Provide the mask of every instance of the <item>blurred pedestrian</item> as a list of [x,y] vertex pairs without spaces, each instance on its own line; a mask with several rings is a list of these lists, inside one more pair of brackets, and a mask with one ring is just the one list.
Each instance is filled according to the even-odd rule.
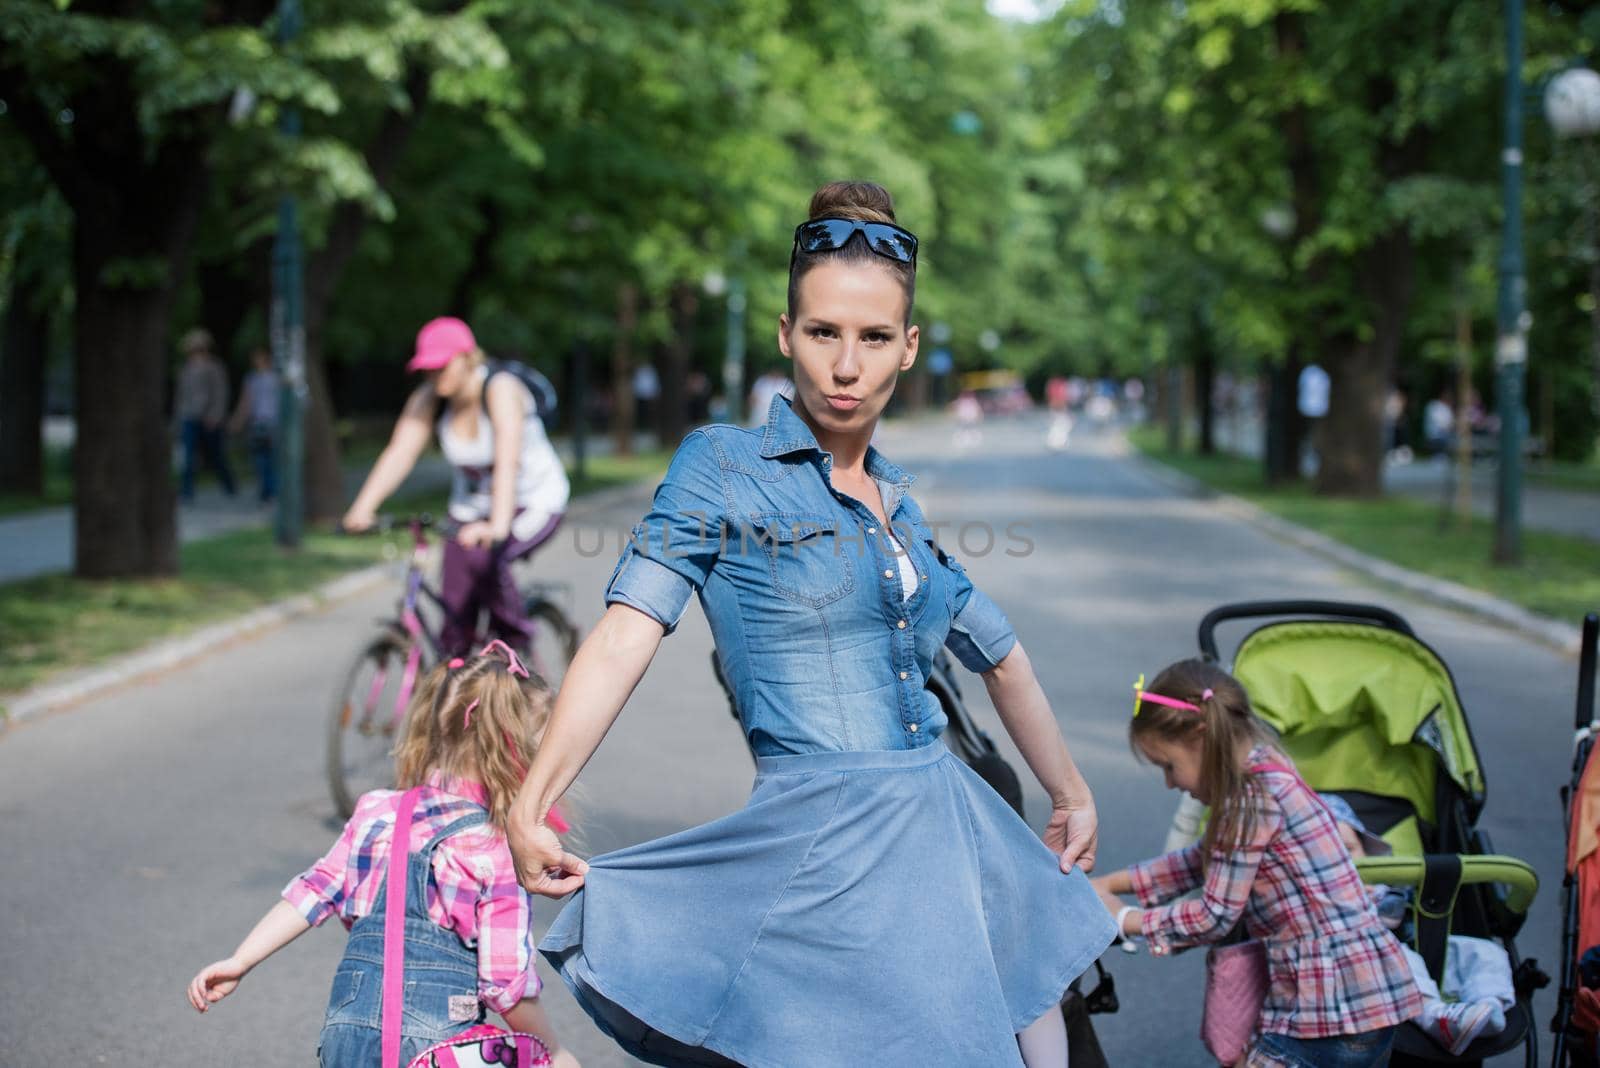
[[1323,449],[1322,441],[1324,422],[1330,405],[1331,381],[1328,372],[1317,364],[1313,363],[1302,368],[1297,381],[1297,408],[1305,426],[1304,441],[1309,448],[1314,468]]
[[273,368],[272,354],[265,348],[256,347],[251,354],[252,369],[242,382],[239,400],[228,428],[234,433],[244,433],[258,485],[258,499],[264,504],[275,497],[275,450],[279,395],[279,379]]
[[1047,447],[1057,451],[1064,450],[1068,445],[1072,428],[1072,419],[1068,409],[1070,390],[1066,377],[1056,375],[1049,378],[1046,383],[1046,399],[1050,415],[1046,438]]
[[215,471],[225,496],[235,496],[235,485],[225,452],[224,425],[228,409],[228,384],[226,370],[214,354],[212,337],[206,329],[197,327],[187,332],[179,343],[186,360],[178,375],[174,403],[182,450],[180,481],[180,498],[185,504],[193,501],[197,453]]
[[770,368],[755,380],[750,391],[748,411],[746,413],[746,424],[750,426],[763,426],[767,421],[772,401],[777,395],[793,398],[793,386],[787,376],[775,368]]
[[1456,418],[1450,392],[1443,389],[1425,405],[1423,413],[1423,437],[1425,449],[1430,456],[1448,456],[1455,431]]
[[657,410],[657,403],[661,390],[659,374],[653,364],[643,361],[635,367],[632,378],[632,386],[637,408],[637,426],[653,429]]
[[956,420],[957,428],[953,442],[956,448],[965,449],[979,446],[982,441],[982,425],[984,414],[981,402],[974,391],[964,389],[951,404],[951,410]]

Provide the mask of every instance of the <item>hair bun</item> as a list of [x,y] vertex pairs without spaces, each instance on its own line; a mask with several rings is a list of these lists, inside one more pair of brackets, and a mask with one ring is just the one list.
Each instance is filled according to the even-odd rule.
[[884,187],[876,183],[861,181],[835,181],[822,186],[812,197],[809,210],[809,219],[841,218],[875,222],[895,222],[895,215],[892,197]]

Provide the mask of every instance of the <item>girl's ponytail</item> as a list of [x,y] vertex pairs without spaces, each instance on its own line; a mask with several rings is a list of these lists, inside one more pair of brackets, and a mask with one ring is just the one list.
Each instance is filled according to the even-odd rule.
[[1251,812],[1245,794],[1252,772],[1239,765],[1240,752],[1270,739],[1265,728],[1253,713],[1246,690],[1231,676],[1206,660],[1192,659],[1175,663],[1158,674],[1147,690],[1141,690],[1130,732],[1130,740],[1153,736],[1172,742],[1190,743],[1198,734],[1201,745],[1200,782],[1209,799],[1210,815],[1201,841],[1203,858],[1231,851],[1251,835]]

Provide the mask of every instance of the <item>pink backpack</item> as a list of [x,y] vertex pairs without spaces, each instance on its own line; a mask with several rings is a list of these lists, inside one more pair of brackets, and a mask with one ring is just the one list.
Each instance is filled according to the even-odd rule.
[[[402,796],[396,819],[386,877],[382,1018],[382,1062],[385,1068],[400,1068],[401,1014],[403,1009],[404,921],[406,906],[406,857],[397,847],[409,844],[411,826],[421,790],[415,787]],[[532,1034],[506,1031],[489,1024],[482,1024],[422,1052],[406,1068],[548,1068],[551,1062],[547,1048]]]
[[[1264,943],[1251,939],[1243,942],[1210,948],[1207,955],[1201,1037],[1206,1047],[1222,1066],[1236,1064],[1243,1059],[1259,1022],[1269,985],[1268,967]],[[1271,761],[1250,766],[1252,772],[1277,771],[1299,778],[1294,769]]]

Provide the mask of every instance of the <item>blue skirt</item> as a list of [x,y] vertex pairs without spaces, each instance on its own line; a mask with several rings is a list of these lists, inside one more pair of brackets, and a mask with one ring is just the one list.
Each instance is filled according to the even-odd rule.
[[761,758],[748,806],[711,824],[593,858],[584,887],[569,901],[539,946],[598,1026],[636,1058],[663,1066],[743,1065],[747,1068],[799,1068],[871,1063],[889,1068],[1021,1065],[1013,1035],[1058,1004],[1069,984],[1103,952],[1115,936],[1111,919],[1081,872],[1061,874],[1057,859],[983,780],[938,744],[907,751],[822,753]]

